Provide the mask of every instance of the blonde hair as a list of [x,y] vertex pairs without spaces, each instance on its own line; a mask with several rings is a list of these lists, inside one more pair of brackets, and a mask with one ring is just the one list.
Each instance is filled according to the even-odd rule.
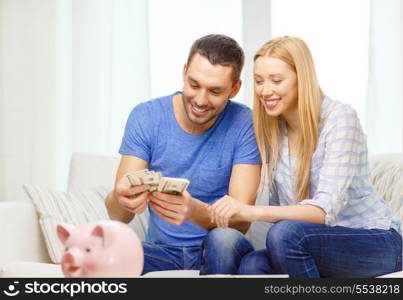
[[[320,111],[323,95],[318,82],[311,54],[305,42],[298,38],[294,37],[285,36],[276,38],[264,44],[254,56],[254,61],[263,56],[273,57],[281,60],[288,64],[290,68],[296,72],[298,88],[298,112],[300,123],[301,132],[298,137],[297,148],[297,161],[295,173],[295,188],[296,196],[295,201],[301,201],[309,197],[309,187],[311,163],[312,156],[316,147],[318,139],[318,126],[320,115]],[[258,96],[254,92],[253,115],[254,128],[262,162],[262,173],[259,191],[262,191],[267,178],[271,190],[273,186],[274,172],[276,168],[282,141],[281,138],[278,118],[269,116],[266,111]]]

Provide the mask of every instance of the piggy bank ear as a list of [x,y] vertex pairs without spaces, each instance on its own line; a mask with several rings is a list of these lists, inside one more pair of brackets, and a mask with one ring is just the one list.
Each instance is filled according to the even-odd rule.
[[91,235],[96,237],[101,238],[103,247],[107,248],[111,246],[113,244],[114,236],[109,232],[104,227],[100,225],[96,225],[94,229],[92,230]]
[[65,245],[66,241],[70,236],[72,231],[74,228],[73,226],[69,225],[64,225],[58,224],[56,229],[57,231],[58,238],[59,238],[63,245]]

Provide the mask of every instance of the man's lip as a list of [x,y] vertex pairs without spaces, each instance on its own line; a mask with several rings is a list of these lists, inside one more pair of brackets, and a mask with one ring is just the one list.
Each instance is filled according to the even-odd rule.
[[193,105],[191,103],[191,107],[192,113],[198,116],[202,116],[201,117],[206,115],[208,113],[209,109],[205,109],[204,111],[200,111],[196,110],[197,108]]

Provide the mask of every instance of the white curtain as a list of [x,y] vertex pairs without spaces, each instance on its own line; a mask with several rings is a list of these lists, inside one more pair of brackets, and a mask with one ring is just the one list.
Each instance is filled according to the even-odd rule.
[[71,152],[117,153],[126,119],[133,105],[149,97],[147,0],[135,0],[0,0],[0,200],[18,200],[24,197],[21,187],[21,183],[37,183],[64,190],[66,184]]
[[[134,105],[153,96],[159,96],[181,88],[181,70],[191,43],[195,38],[208,33],[223,33],[235,37],[243,47],[247,56],[243,78],[245,85],[236,100],[251,104],[251,59],[257,48],[269,39],[271,34],[293,34],[291,20],[296,20],[296,34],[302,34],[308,40],[313,36],[312,43],[327,36],[338,36],[345,42],[343,30],[347,28],[349,32],[361,32],[364,23],[341,25],[337,22],[331,23],[327,35],[315,36],[316,29],[327,24],[326,7],[321,8],[321,24],[308,27],[306,18],[301,21],[297,18],[309,3],[317,8],[322,1],[294,1],[293,5],[303,5],[292,19],[288,8],[282,15],[278,1],[259,0],[225,1],[207,1],[123,0],[0,0],[0,201],[23,199],[22,183],[36,183],[64,190],[66,184],[70,157],[73,152],[116,154],[118,149],[127,117]],[[366,110],[359,112],[366,127],[370,153],[402,152],[403,44],[403,4],[398,0],[370,0],[370,34],[368,92]],[[340,76],[334,82],[343,100],[352,94],[345,91],[345,85],[360,85],[364,76],[347,77],[359,80],[338,84],[347,78]],[[365,19],[368,1],[346,4],[350,9],[337,15],[337,19],[349,17],[363,3],[360,10]],[[365,70],[355,61],[342,71],[351,73],[352,68]],[[328,51],[318,51],[320,57],[328,55]],[[333,74],[335,68],[323,68]],[[336,56],[335,62],[347,59]],[[349,53],[358,52],[355,46]],[[331,85],[325,90],[332,90]]]
[[370,13],[370,30],[369,63],[367,117],[367,129],[369,152],[374,154],[395,152],[403,154],[403,125],[402,121],[403,97],[403,5],[401,0],[371,0]]
[[[182,87],[182,70],[191,42],[202,35],[210,33],[224,33],[236,38],[248,54],[252,50],[243,44],[242,33],[263,30],[252,22],[242,22],[243,18],[251,20],[254,16],[251,9],[241,10],[252,6],[260,10],[263,18],[267,5],[267,0],[207,1],[195,0],[191,1],[139,0],[0,0],[0,201],[25,199],[21,187],[22,183],[34,183],[65,191],[71,153],[77,152],[108,154],[117,154],[127,117],[134,105],[151,97],[170,93]],[[255,44],[253,38],[249,38],[248,43]],[[239,101],[248,102],[241,95]],[[247,81],[252,77],[248,74]]]

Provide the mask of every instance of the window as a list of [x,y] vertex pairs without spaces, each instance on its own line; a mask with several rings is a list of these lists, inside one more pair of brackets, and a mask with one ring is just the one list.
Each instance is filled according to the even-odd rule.
[[182,71],[187,58],[188,53],[193,42],[198,38],[205,35],[214,33],[225,34],[234,38],[241,44],[242,42],[242,0],[197,0],[193,1],[173,0],[169,1],[159,0],[150,0],[148,5],[149,23],[150,67],[150,72],[151,98],[162,96],[175,92],[173,89],[181,90],[183,85],[182,80]]
[[290,35],[299,37],[305,41],[311,50],[316,69],[319,82],[324,93],[333,99],[349,104],[356,109],[362,123],[365,123],[365,107],[367,94],[368,66],[369,24],[369,0],[359,1],[340,0],[336,1],[306,0],[302,1],[296,0],[272,0],[271,14],[272,26],[272,36]]

